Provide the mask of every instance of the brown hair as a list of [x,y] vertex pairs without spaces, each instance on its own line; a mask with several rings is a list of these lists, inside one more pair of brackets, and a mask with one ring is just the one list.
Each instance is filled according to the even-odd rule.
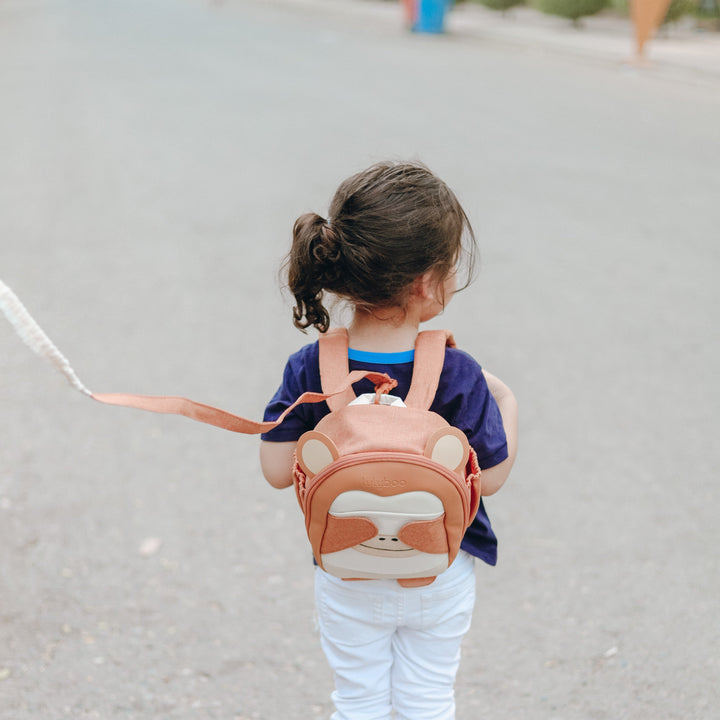
[[329,314],[323,303],[324,292],[330,292],[353,303],[356,308],[375,309],[404,306],[414,280],[432,269],[439,283],[448,277],[462,258],[467,275],[463,288],[472,280],[477,248],[470,222],[453,192],[422,164],[384,162],[376,164],[344,181],[337,190],[330,205],[328,221],[314,213],[306,213],[295,221],[291,251],[286,259],[289,287],[295,299],[293,314],[294,325],[303,330],[312,325],[324,333],[329,327]]

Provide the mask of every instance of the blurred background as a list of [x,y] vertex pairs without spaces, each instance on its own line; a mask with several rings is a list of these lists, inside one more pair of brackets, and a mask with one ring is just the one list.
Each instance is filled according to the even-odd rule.
[[[18,294],[92,390],[184,395],[257,419],[277,386],[288,354],[315,337],[295,331],[279,271],[295,217],[309,209],[323,214],[342,179],[382,158],[423,160],[455,190],[472,222],[483,253],[479,276],[432,325],[452,329],[460,345],[513,388],[521,406],[521,454],[507,486],[486,504],[501,543],[498,567],[478,567],[478,602],[457,684],[458,716],[519,720],[710,720],[717,717],[720,628],[718,460],[718,228],[720,224],[720,55],[715,5],[693,4],[648,44],[649,67],[635,67],[631,22],[615,4],[596,15],[544,14],[550,0],[501,12],[470,1],[445,8],[440,33],[411,32],[407,5],[387,0],[0,0],[0,277]],[[26,349],[3,320],[0,332],[0,718],[215,718],[226,720],[329,717],[332,680],[313,628],[312,565],[293,491],[272,491],[258,472],[257,441],[187,421],[92,404]]]

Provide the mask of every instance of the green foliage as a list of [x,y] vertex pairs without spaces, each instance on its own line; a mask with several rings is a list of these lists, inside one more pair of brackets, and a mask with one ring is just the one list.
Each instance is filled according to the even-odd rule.
[[491,9],[499,11],[505,11],[515,6],[520,5],[525,3],[525,0],[473,0],[486,6]]
[[695,13],[699,18],[720,18],[720,6],[716,0],[699,0]]
[[720,6],[716,0],[699,0],[698,6],[695,11],[697,27],[700,29],[712,31],[720,31]]
[[629,15],[629,0],[610,0],[609,7],[625,15]]
[[[699,7],[712,7],[716,0],[671,0],[668,10],[663,22],[666,24],[671,23],[676,21],[686,14],[691,13],[696,13]],[[629,0],[610,0],[611,7],[625,14],[629,14]]]
[[697,0],[671,0],[671,2],[664,20],[664,23],[671,23],[676,21],[686,14],[696,11],[698,4]]
[[607,7],[609,0],[535,0],[534,5],[540,10],[545,13],[567,18],[577,22],[579,18],[595,14]]

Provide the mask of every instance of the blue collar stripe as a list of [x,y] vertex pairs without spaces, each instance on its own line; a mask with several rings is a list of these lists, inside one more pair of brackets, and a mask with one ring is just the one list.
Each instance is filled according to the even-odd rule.
[[414,349],[402,352],[384,353],[356,350],[351,348],[348,351],[348,356],[350,360],[374,364],[396,364],[413,362],[414,358]]

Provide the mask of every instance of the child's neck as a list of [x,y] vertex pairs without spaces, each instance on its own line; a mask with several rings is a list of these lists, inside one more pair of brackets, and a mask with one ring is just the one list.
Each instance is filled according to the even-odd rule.
[[372,314],[367,312],[356,311],[348,330],[350,347],[356,350],[376,352],[402,352],[414,348],[419,326],[419,320],[412,312],[392,311],[385,313],[381,311]]

